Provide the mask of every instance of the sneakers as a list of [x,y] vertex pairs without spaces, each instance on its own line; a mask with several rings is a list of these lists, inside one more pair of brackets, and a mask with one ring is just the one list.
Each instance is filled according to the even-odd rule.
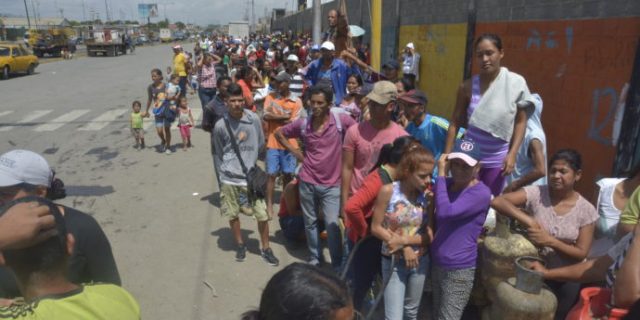
[[314,258],[311,258],[306,262],[310,265],[318,267],[322,264],[321,263],[318,259]]
[[246,253],[247,249],[245,245],[243,244],[244,245],[239,245],[237,249],[236,250],[236,261],[240,262],[244,261],[246,257]]
[[164,150],[165,154],[166,154],[168,155],[172,153],[172,151],[170,147],[165,147],[165,152]]
[[271,248],[261,249],[261,255],[264,261],[268,264],[272,266],[278,266],[279,264],[279,260],[275,257]]

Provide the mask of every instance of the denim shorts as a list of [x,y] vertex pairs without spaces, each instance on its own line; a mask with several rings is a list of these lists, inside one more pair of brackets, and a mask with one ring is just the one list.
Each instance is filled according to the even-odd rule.
[[155,117],[154,119],[155,127],[158,128],[166,127],[170,126],[172,122],[167,120],[164,118]]
[[287,174],[291,174],[295,173],[296,167],[296,159],[292,153],[287,150],[275,149],[267,149],[266,156],[266,173],[270,175],[275,175],[281,172]]

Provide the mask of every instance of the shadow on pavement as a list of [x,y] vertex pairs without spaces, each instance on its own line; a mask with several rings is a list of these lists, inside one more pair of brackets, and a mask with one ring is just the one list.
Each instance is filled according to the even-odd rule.
[[66,185],[65,187],[67,196],[101,196],[109,194],[114,193],[114,189],[113,186],[82,186]]
[[201,201],[207,201],[213,206],[220,208],[221,203],[220,200],[220,192],[215,192],[211,194],[200,198]]

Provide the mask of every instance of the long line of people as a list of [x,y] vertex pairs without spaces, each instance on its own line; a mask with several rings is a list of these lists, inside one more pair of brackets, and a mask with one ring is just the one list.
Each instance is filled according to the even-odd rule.
[[[557,150],[547,161],[546,139],[541,121],[542,97],[531,93],[524,78],[501,65],[504,52],[501,39],[495,34],[483,34],[473,43],[479,73],[460,84],[453,114],[449,120],[429,114],[427,94],[416,88],[415,66],[400,79],[398,61],[385,62],[382,74],[370,69],[358,51],[344,50],[339,56],[331,40],[315,48],[308,48],[304,38],[255,38],[237,42],[223,37],[197,44],[192,59],[174,46],[174,67],[168,84],[164,83],[160,69],[152,69],[145,112],[134,102],[131,129],[140,129],[141,118],[153,115],[162,151],[171,154],[171,122],[184,113],[185,125],[196,125],[185,111],[187,87],[197,88],[204,112],[201,128],[210,133],[212,160],[221,196],[221,214],[228,222],[237,246],[235,260],[244,262],[249,251],[242,237],[239,214],[252,215],[257,221],[262,259],[272,267],[280,264],[269,244],[270,221],[274,215],[274,190],[280,177],[284,185],[278,221],[285,236],[293,241],[306,240],[309,266],[292,265],[277,273],[265,289],[259,309],[244,315],[246,319],[308,319],[322,315],[326,319],[352,319],[367,310],[366,298],[377,275],[382,276],[385,319],[417,319],[425,287],[430,287],[430,320],[461,319],[469,302],[477,273],[478,245],[490,207],[525,227],[528,239],[539,249],[545,264],[533,264],[531,268],[540,272],[559,301],[555,319],[564,319],[578,298],[579,282],[603,282],[612,288],[612,305],[629,310],[640,297],[640,229],[640,165],[625,179],[601,180],[597,208],[576,191],[584,162],[574,149]],[[92,226],[91,237],[80,239],[101,245],[110,254],[108,242],[91,218],[74,227],[69,221],[76,211],[39,200],[48,210],[15,202],[27,195],[44,196],[52,181],[50,168],[40,156],[24,151],[13,151],[0,156],[0,195],[5,205],[0,216],[0,229],[17,228],[0,236],[0,249],[9,254],[5,262],[15,270],[22,295],[33,302],[42,292],[61,294],[60,302],[82,282],[98,280],[120,284],[112,257],[108,261],[112,275],[103,280],[97,273],[76,279],[66,266],[75,266],[73,252],[90,252],[72,240]],[[119,288],[96,285],[81,293],[114,296],[123,320],[140,313],[136,302]],[[31,281],[43,273],[52,275],[54,292],[38,290],[40,283]],[[325,263],[322,247],[326,238],[332,271],[328,273],[317,268]],[[298,292],[295,283],[317,291],[312,296]],[[14,220],[16,210],[33,218],[27,222]],[[1,312],[24,313],[24,307],[11,306]],[[287,288],[288,299],[280,298],[274,288]],[[263,149],[266,172],[261,174],[258,164]],[[99,260],[80,261],[86,270]],[[142,144],[140,130],[133,130],[137,144]],[[42,230],[59,236],[44,239]],[[336,277],[345,273],[348,286]],[[407,65],[420,57],[404,57]],[[29,261],[42,268],[25,268]],[[186,148],[189,132],[182,132]],[[30,310],[45,310],[29,303]],[[256,188],[257,179],[265,182]]]
[[[523,226],[530,241],[540,249],[545,265],[534,264],[532,268],[543,272],[548,286],[558,298],[557,319],[564,319],[577,301],[580,284],[567,278],[570,273],[562,268],[576,268],[590,254],[593,238],[598,245],[591,253],[596,257],[614,249],[613,235],[625,201],[638,184],[634,177],[624,180],[603,180],[597,209],[575,190],[583,166],[580,154],[572,149],[558,150],[547,159],[546,139],[541,120],[543,101],[539,94],[531,93],[523,76],[510,71],[501,64],[504,53],[501,40],[496,34],[482,34],[474,44],[478,74],[460,84],[455,108],[449,120],[429,114],[427,95],[416,88],[415,77],[398,77],[399,64],[394,61],[385,64],[384,74],[375,73],[353,52],[347,50],[336,56],[334,44],[325,41],[320,48],[320,56],[305,68],[296,61],[297,72],[307,80],[301,102],[277,102],[280,112],[274,125],[273,101],[297,101],[284,88],[291,85],[291,78],[271,71],[269,85],[280,100],[271,98],[263,108],[267,131],[280,145],[277,157],[267,155],[266,162],[272,191],[277,175],[284,174],[284,185],[286,205],[280,208],[281,227],[289,239],[305,239],[309,250],[309,264],[320,265],[324,260],[319,239],[320,220],[326,228],[332,269],[338,274],[345,273],[350,286],[354,310],[361,312],[367,309],[366,298],[378,273],[386,285],[383,295],[385,319],[417,319],[425,282],[430,284],[431,319],[461,319],[469,302],[477,271],[478,245],[490,207]],[[637,223],[637,213],[631,217],[623,214],[619,230],[630,232]],[[300,169],[291,185],[291,158],[297,159]],[[633,299],[627,298],[619,306],[629,308],[638,297],[637,290]],[[302,105],[305,112],[299,113],[287,105]],[[298,200],[301,210],[287,202]],[[353,249],[351,264],[344,264]],[[270,192],[267,207],[274,203]],[[606,272],[600,270],[599,279],[604,279]],[[581,268],[593,267],[594,263],[583,264]],[[626,247],[633,247],[627,236]]]

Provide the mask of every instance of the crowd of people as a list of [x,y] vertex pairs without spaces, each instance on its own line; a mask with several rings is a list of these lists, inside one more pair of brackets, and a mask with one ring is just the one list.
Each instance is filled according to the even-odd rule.
[[[548,156],[542,119],[543,97],[530,91],[524,77],[505,68],[501,62],[506,53],[498,34],[481,34],[474,43],[475,62],[480,72],[459,85],[455,108],[449,120],[429,113],[427,95],[418,89],[420,57],[413,43],[408,43],[400,59],[386,62],[381,71],[370,68],[365,45],[355,42],[354,47],[337,52],[335,32],[330,29],[321,45],[312,45],[309,37],[290,33],[241,39],[219,36],[200,38],[190,54],[177,44],[174,48],[173,66],[165,83],[161,69],[152,69],[145,111],[137,100],[132,104],[131,126],[137,147],[145,147],[142,119],[153,116],[162,152],[171,153],[171,124],[177,119],[185,150],[190,146],[190,128],[196,126],[186,98],[187,91],[197,92],[203,110],[202,129],[210,134],[212,162],[221,196],[221,216],[228,221],[236,245],[235,260],[244,261],[248,252],[241,232],[240,213],[256,218],[262,259],[272,267],[280,264],[269,244],[270,222],[275,216],[275,189],[279,181],[283,184],[277,217],[283,234],[289,241],[306,243],[309,260],[282,268],[267,284],[258,309],[244,314],[243,319],[355,319],[370,310],[369,300],[377,276],[381,276],[384,319],[416,319],[427,291],[430,319],[455,320],[463,318],[477,276],[478,240],[483,236],[490,207],[526,229],[527,238],[538,248],[544,264],[533,264],[559,302],[555,319],[564,319],[577,301],[581,283],[600,283],[612,289],[611,305],[623,309],[637,308],[640,295],[640,165],[630,172],[628,178],[608,178],[598,181],[599,197],[595,206],[576,190],[584,164],[580,153],[567,147]],[[40,297],[58,295],[46,305],[70,303],[81,295],[101,294],[118,303],[110,318],[133,319],[140,311],[134,299],[122,289],[108,241],[91,216],[32,196],[46,196],[53,180],[51,170],[40,155],[19,149],[0,156],[0,194],[4,207],[0,216],[0,247],[6,264],[17,276],[0,280],[6,299],[22,295],[28,303]],[[0,313],[49,312],[57,307],[26,303],[16,307],[14,300],[5,300]],[[321,270],[326,261],[322,247],[327,244],[331,266]],[[337,10],[329,13],[329,27],[335,27]],[[84,286],[80,284],[99,281],[111,284]],[[264,159],[264,172],[257,164]]]

